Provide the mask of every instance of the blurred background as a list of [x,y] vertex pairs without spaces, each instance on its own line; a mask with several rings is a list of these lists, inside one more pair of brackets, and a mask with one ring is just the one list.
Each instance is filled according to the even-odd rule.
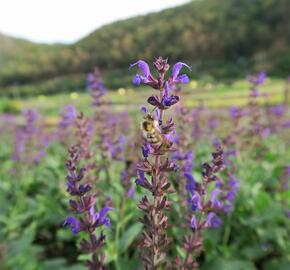
[[[210,0],[196,1],[157,1],[153,3],[146,1],[124,1],[116,3],[112,1],[103,2],[99,1],[56,1],[1,1],[0,16],[0,76],[0,96],[15,98],[42,95],[48,95],[83,90],[86,73],[97,65],[102,71],[107,88],[114,89],[130,86],[129,64],[139,59],[149,60],[160,55],[167,57],[173,62],[178,60],[185,61],[194,68],[190,78],[211,82],[222,80],[226,83],[243,78],[249,73],[264,70],[274,77],[283,78],[289,75],[290,54],[289,49],[289,1],[285,0],[249,1]],[[182,3],[186,4],[153,13],[148,13]],[[127,18],[142,13],[146,15],[113,22],[122,18]]]

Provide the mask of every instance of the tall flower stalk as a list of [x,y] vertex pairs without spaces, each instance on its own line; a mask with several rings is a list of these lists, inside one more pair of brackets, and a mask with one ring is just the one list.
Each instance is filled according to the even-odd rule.
[[[107,91],[103,82],[99,69],[95,68],[94,72],[88,74],[87,81],[87,87],[90,93],[92,100],[93,113],[94,129],[97,141],[99,145],[100,151],[100,158],[98,161],[99,165],[98,168],[98,172],[105,171],[107,181],[110,182],[110,178],[109,169],[111,161],[114,160],[120,161],[123,160],[123,151],[125,140],[125,135],[117,136],[118,132],[117,133],[119,118],[117,122],[116,120],[117,116],[113,115],[108,108],[109,105],[105,98]],[[126,115],[122,117],[126,120]]]
[[[223,170],[224,166],[223,154],[223,150],[220,145],[217,145],[216,151],[212,155],[213,158],[210,164],[205,162],[203,165],[202,178],[201,182],[197,182],[192,175],[188,173],[184,176],[188,179],[186,188],[190,195],[189,200],[188,199],[191,212],[190,223],[191,234],[185,237],[183,245],[183,248],[186,254],[184,259],[177,257],[175,263],[176,268],[180,270],[188,270],[197,269],[199,265],[196,259],[203,249],[203,240],[202,231],[210,227],[218,227],[222,224],[222,220],[218,217],[218,213],[223,212],[227,212],[228,208],[220,188],[221,179],[216,174]],[[216,181],[216,187],[211,190],[210,185]]]
[[133,82],[135,85],[143,84],[147,85],[159,91],[159,95],[150,96],[146,102],[153,106],[156,116],[152,115],[144,106],[142,110],[145,114],[141,127],[144,143],[142,149],[143,159],[137,166],[139,177],[136,181],[136,184],[149,191],[152,196],[151,200],[146,194],[142,198],[138,206],[143,212],[143,216],[140,221],[144,224],[144,230],[140,239],[141,255],[144,267],[149,270],[162,269],[166,268],[166,251],[170,243],[166,230],[168,227],[168,217],[166,212],[170,210],[171,203],[168,198],[169,194],[174,191],[168,180],[168,172],[176,171],[176,166],[173,161],[169,161],[169,153],[176,150],[174,146],[172,135],[175,128],[172,119],[165,120],[164,112],[179,101],[179,96],[170,93],[170,89],[174,87],[176,83],[187,83],[189,79],[186,74],[178,75],[183,66],[189,67],[185,64],[180,62],[174,65],[170,76],[166,79],[166,74],[170,67],[166,60],[160,57],[154,62],[154,66],[158,74],[157,78],[151,74],[149,66],[145,61],[139,60],[130,67],[138,66],[141,72],[134,77]]
[[70,227],[73,233],[77,234],[82,231],[86,233],[86,237],[82,238],[80,244],[80,251],[87,254],[91,254],[91,258],[85,262],[89,270],[104,270],[106,269],[104,265],[105,256],[101,252],[101,248],[104,246],[106,238],[102,231],[97,234],[97,229],[104,225],[108,227],[110,226],[110,219],[106,216],[110,208],[106,206],[99,211],[96,208],[96,195],[92,188],[92,183],[85,180],[84,176],[86,171],[85,167],[80,167],[80,158],[83,156],[79,154],[79,147],[71,147],[69,150],[69,157],[66,163],[67,171],[67,191],[72,198],[69,202],[71,210],[75,214],[66,218],[64,224]]

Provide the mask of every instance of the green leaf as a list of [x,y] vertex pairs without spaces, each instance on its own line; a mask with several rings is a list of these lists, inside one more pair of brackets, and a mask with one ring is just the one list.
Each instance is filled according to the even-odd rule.
[[239,260],[230,260],[220,259],[216,259],[204,264],[201,268],[201,270],[256,270],[255,266],[254,265],[251,261]]
[[120,252],[122,253],[126,251],[127,249],[135,239],[138,235],[142,229],[143,225],[139,223],[135,223],[137,224],[132,225],[123,235],[120,241]]

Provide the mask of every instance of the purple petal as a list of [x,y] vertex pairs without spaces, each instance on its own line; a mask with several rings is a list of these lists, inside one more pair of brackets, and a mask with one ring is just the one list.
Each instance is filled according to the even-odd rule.
[[194,177],[193,178],[192,174],[188,173],[184,173],[184,177],[187,179],[187,183],[185,187],[187,191],[188,191],[193,195],[196,188],[196,183]]
[[185,74],[181,74],[183,75],[178,76],[175,81],[179,83],[181,83],[186,84],[190,82],[188,81],[190,81],[188,76]]
[[173,67],[172,72],[172,77],[174,81],[177,78],[182,67],[184,66],[187,67],[191,72],[191,67],[186,64],[182,62],[180,62],[176,63]]
[[148,78],[150,75],[150,70],[149,66],[145,61],[141,60],[140,60],[135,63],[130,65],[130,68],[134,67],[136,64],[142,72],[145,77]]
[[108,211],[112,210],[113,209],[109,207],[105,207],[101,209],[100,214],[100,218],[102,218],[106,215]]
[[138,74],[136,74],[133,78],[132,83],[135,85],[140,85],[142,81],[142,79],[140,75]]
[[141,113],[142,112],[145,114],[149,113],[148,112],[147,108],[143,105],[143,107],[142,105],[140,111],[141,109]]
[[215,228],[219,227],[222,223],[221,219],[213,212],[212,212],[208,213],[208,214],[206,218],[205,225],[207,227],[211,227]]
[[191,223],[191,228],[195,230],[197,229],[197,222],[195,216],[193,215],[191,219],[190,225]]
[[78,219],[73,216],[70,216],[66,218],[63,225],[65,226],[68,225],[72,231],[74,233],[72,234],[77,234],[80,230],[80,223]]
[[214,189],[211,194],[210,199],[210,201],[214,202],[216,198],[220,192],[220,190],[218,189]]

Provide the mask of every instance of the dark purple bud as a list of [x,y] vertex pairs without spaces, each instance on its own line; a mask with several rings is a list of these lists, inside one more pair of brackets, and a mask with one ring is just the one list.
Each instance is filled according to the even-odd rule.
[[158,96],[150,96],[147,100],[147,102],[153,106],[158,107],[160,106],[160,104]]
[[163,108],[168,108],[173,105],[179,102],[180,99],[179,96],[176,96],[173,95],[169,96],[164,96],[162,100],[162,105],[165,107]]

